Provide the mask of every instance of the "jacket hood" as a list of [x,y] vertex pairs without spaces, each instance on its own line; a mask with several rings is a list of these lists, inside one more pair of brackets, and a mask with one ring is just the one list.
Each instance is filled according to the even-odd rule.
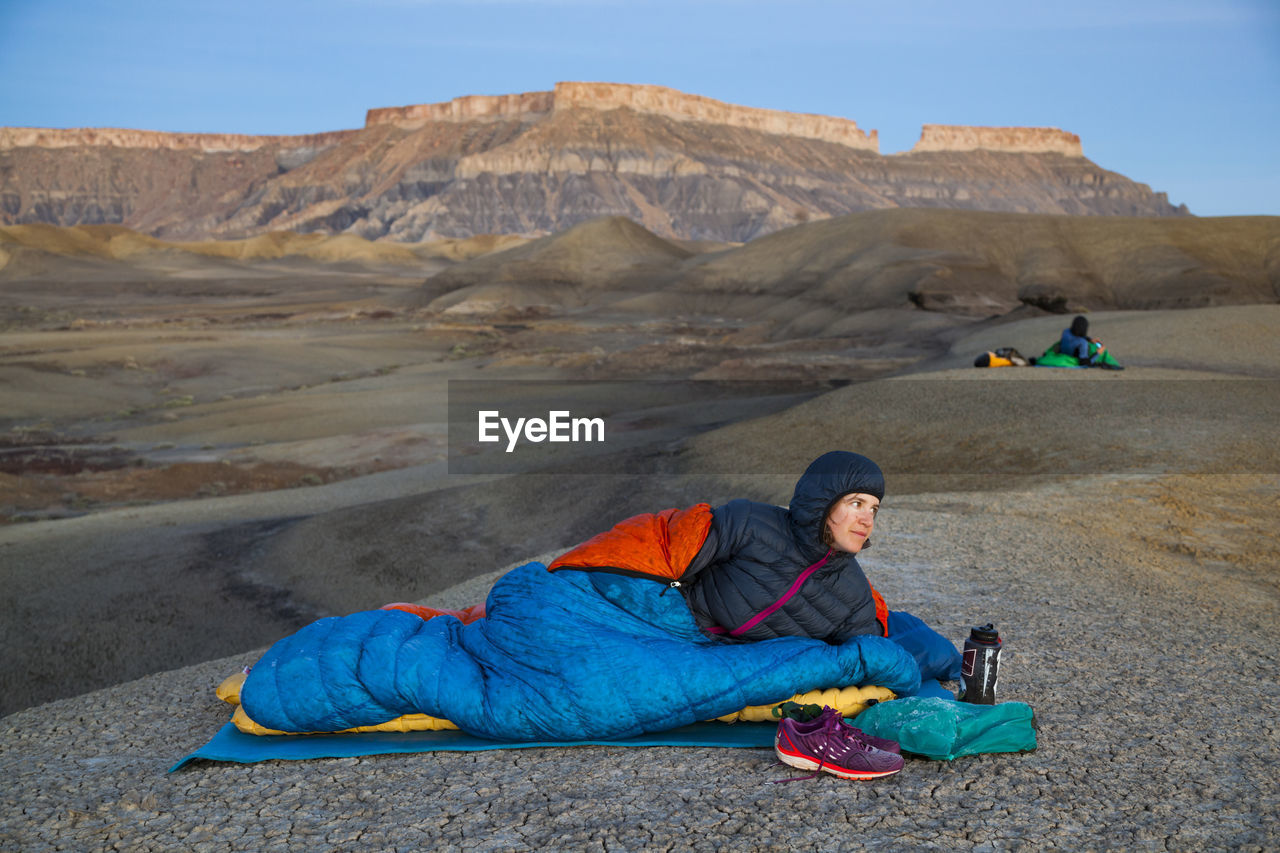
[[831,451],[813,461],[798,480],[789,507],[790,522],[796,543],[816,561],[828,550],[822,543],[822,528],[829,510],[836,500],[852,492],[871,494],[881,501],[884,496],[884,479],[882,471],[875,462],[859,454],[843,451]]

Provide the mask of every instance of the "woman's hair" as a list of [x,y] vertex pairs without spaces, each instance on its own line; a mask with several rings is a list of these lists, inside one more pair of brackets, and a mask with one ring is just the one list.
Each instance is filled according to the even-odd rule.
[[1088,321],[1086,317],[1079,315],[1072,320],[1070,328],[1071,333],[1078,337],[1088,337]]

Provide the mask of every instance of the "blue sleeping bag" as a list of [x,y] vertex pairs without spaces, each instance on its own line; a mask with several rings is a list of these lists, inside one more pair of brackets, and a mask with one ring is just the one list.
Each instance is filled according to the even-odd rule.
[[666,730],[735,712],[747,706],[773,703],[810,689],[876,684],[906,696],[920,689],[921,671],[914,656],[884,637],[858,636],[839,646],[796,636],[749,643],[728,643],[702,634],[680,595],[651,580],[599,572],[563,570],[551,574],[541,563],[528,563],[497,581],[486,603],[487,617],[466,625],[449,615],[426,620],[399,610],[379,610],[320,620],[275,644],[252,669],[240,692],[245,713],[264,727],[293,732],[337,731],[357,726],[376,725],[404,714],[421,713],[450,720],[472,735],[515,741],[538,741],[630,736]]

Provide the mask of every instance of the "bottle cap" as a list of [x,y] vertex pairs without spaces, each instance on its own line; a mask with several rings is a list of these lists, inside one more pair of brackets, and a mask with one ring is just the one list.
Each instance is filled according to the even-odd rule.
[[971,639],[976,642],[990,644],[1000,644],[1000,638],[998,632],[990,622],[984,626],[976,626],[971,628]]

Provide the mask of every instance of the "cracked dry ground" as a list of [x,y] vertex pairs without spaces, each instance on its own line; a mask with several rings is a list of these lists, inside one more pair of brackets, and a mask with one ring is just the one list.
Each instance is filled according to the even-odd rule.
[[226,716],[210,693],[217,680],[252,657],[219,660],[15,714],[2,721],[0,848],[18,850],[173,850],[339,849],[532,850],[1000,849],[1263,850],[1280,847],[1275,675],[1280,654],[1277,552],[1270,537],[1280,485],[1273,477],[1107,477],[997,492],[915,495],[892,500],[878,521],[877,548],[862,562],[888,600],[918,614],[957,640],[973,622],[995,620],[1007,642],[1001,682],[1004,699],[1027,701],[1037,709],[1041,746],[1034,754],[973,756],[948,763],[911,759],[898,775],[864,784],[832,778],[772,785],[795,774],[764,749],[576,748],[428,754],[240,765],[200,763],[166,777],[166,766],[210,737]]

